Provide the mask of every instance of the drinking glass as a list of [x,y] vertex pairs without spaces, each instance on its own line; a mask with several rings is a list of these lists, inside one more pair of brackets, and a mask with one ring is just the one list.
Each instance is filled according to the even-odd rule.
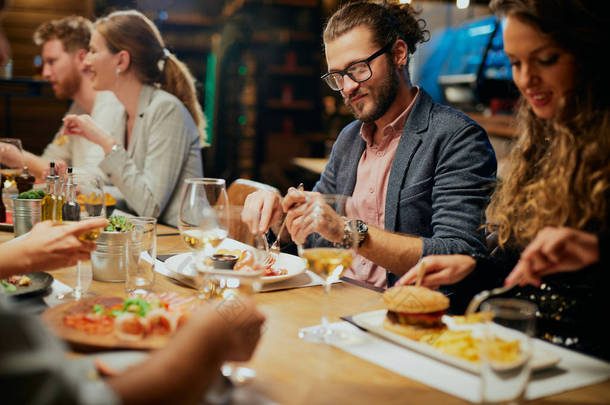
[[[56,224],[61,225],[97,217],[106,217],[105,204],[105,199],[102,179],[98,175],[79,170],[75,173],[67,176],[71,176],[71,180],[65,177],[63,191],[64,196],[62,210],[62,221],[56,222]],[[66,295],[62,295],[60,299],[66,296],[78,300],[82,297],[94,295],[86,293],[92,278],[92,268],[90,262],[85,265],[78,260],[76,268],[76,279],[72,287],[72,292]],[[99,228],[85,232],[79,236],[80,240],[95,241],[100,235],[103,229]]]
[[134,229],[130,234],[131,238],[126,242],[128,244],[124,250],[126,255],[126,277],[125,286],[127,295],[143,295],[153,291],[155,278],[156,242],[156,229],[157,219],[153,217],[135,217],[128,220],[134,225]]
[[[345,247],[342,243],[334,243],[324,238],[316,232],[309,236],[309,240],[307,246],[298,245],[299,255],[305,259],[309,270],[315,273],[323,279],[324,290],[321,323],[318,327],[301,329],[298,336],[307,341],[317,342],[338,343],[350,339],[349,333],[335,331],[328,327],[327,310],[331,285],[342,276],[343,272],[351,266],[353,259],[353,250]],[[320,195],[312,197],[308,203],[313,205],[307,212],[305,221],[312,223],[318,229],[332,223],[343,223],[342,217],[349,216],[348,208],[352,206],[351,197],[343,195]],[[353,229],[347,236],[351,241],[352,246],[357,242],[357,231]],[[344,236],[344,229],[341,225],[340,237]]]
[[535,319],[537,308],[535,304],[524,300],[499,298],[489,300],[481,305],[481,311],[494,313],[493,321],[487,323],[482,327],[481,356],[481,374],[482,402],[489,404],[517,404],[525,402],[525,393],[530,376],[532,352],[533,351],[531,338],[535,331]]
[[[16,179],[22,172],[24,164],[22,144],[20,139],[12,138],[0,138],[0,173],[1,181],[3,181],[7,196],[11,193],[16,193]],[[5,200],[5,205],[9,210],[12,209],[10,203],[10,197]]]
[[[262,287],[262,278],[269,254],[264,247],[265,235],[259,235],[254,238],[253,245],[249,248],[250,254],[248,270],[232,270],[210,269],[200,273],[203,277],[202,292],[215,306],[220,315],[227,318],[238,316],[242,306],[242,298],[259,292]],[[221,368],[222,374],[237,385],[245,384],[256,376],[256,371],[251,368],[243,366],[236,362],[225,362]]]
[[198,272],[209,270],[213,268],[211,258],[220,243],[227,237],[230,219],[229,202],[224,179],[204,178],[190,178],[185,180],[181,198],[178,221],[178,227],[185,243],[193,252],[193,259],[194,265]]

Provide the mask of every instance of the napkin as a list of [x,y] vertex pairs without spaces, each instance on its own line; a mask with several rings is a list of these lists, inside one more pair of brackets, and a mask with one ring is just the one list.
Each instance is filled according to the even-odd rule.
[[56,279],[54,279],[50,287],[50,293],[49,293],[43,297],[43,301],[50,307],[54,307],[67,301],[64,300],[60,300],[55,297],[60,294],[66,294],[71,292],[72,288],[61,282]]
[[[348,322],[337,322],[327,326],[337,331],[351,334],[352,338],[345,343],[333,344],[338,348],[408,378],[469,401],[479,403],[481,399],[480,377],[392,343],[374,335],[363,331]],[[530,400],[602,382],[610,378],[610,363],[605,362],[534,338],[534,346],[546,351],[557,353],[563,359],[557,366],[533,373],[532,378],[526,393],[526,398]]]

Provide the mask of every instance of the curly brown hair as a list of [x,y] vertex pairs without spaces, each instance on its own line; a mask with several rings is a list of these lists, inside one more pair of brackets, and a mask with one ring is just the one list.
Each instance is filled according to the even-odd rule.
[[610,112],[608,97],[608,75],[594,53],[603,49],[602,38],[608,38],[608,14],[603,14],[599,8],[607,7],[607,2],[579,0],[494,0],[489,5],[496,14],[515,17],[546,35],[558,46],[575,56],[577,76],[575,89],[563,98],[561,110],[553,120],[545,120],[536,116],[526,101],[521,101],[517,117],[520,136],[510,155],[512,171],[499,185],[486,212],[489,230],[497,231],[501,246],[507,243],[524,248],[544,226],[566,226],[594,232],[608,229],[607,201],[610,191]]
[[408,4],[399,4],[383,1],[379,2],[357,1],[344,4],[330,17],[325,26],[323,36],[324,43],[328,43],[358,26],[364,25],[371,29],[375,43],[381,47],[398,39],[402,39],[407,45],[409,54],[413,54],[416,50],[417,44],[428,41],[430,36],[429,31],[425,29],[427,23],[422,19],[417,17],[420,13]]
[[90,40],[93,30],[93,25],[91,21],[83,17],[74,15],[63,18],[48,21],[40,25],[34,33],[33,38],[35,44],[41,46],[46,42],[53,39],[58,39],[62,44],[65,51],[71,53],[83,49],[88,50]]

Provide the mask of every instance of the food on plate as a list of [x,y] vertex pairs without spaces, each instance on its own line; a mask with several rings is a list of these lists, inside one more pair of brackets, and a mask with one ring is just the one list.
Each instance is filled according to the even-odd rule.
[[424,287],[412,286],[395,286],[386,290],[383,295],[384,303],[388,310],[386,317],[383,322],[383,327],[387,330],[404,336],[413,340],[418,340],[426,335],[442,333],[446,328],[442,322],[441,319],[449,305],[449,299],[441,293]]
[[90,305],[86,308],[79,308],[74,312],[66,314],[63,318],[63,325],[91,334],[102,335],[114,334],[117,338],[128,341],[137,341],[150,336],[168,336],[172,334],[187,321],[197,304],[192,296],[185,297],[174,293],[163,293],[161,294],[151,294],[123,299],[116,297],[99,297],[98,303]]
[[[236,271],[259,271],[256,267],[254,253],[248,249],[243,250],[237,249],[220,249],[215,253],[218,255],[233,255],[239,257],[233,268]],[[288,273],[286,269],[273,268],[276,261],[273,255],[269,254],[264,263],[264,271],[263,276],[268,277],[285,275]]]
[[14,275],[4,279],[0,280],[0,282],[4,288],[6,292],[16,292],[18,287],[30,286],[31,280],[27,275]]
[[[430,335],[422,337],[421,342],[429,344],[440,351],[449,355],[461,358],[476,363],[480,362],[481,339],[473,337],[471,330],[461,330],[459,331],[446,331],[438,335]],[[520,348],[518,340],[508,341],[495,337],[488,346],[488,356],[494,361],[502,363],[513,363],[520,359]]]
[[455,324],[466,325],[492,321],[495,315],[491,312],[480,311],[482,312],[477,312],[470,314],[462,316],[453,316],[452,318]]

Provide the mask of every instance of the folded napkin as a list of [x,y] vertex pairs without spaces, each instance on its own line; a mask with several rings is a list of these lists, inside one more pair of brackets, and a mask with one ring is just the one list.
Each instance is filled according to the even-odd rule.
[[72,288],[61,282],[56,279],[54,279],[50,287],[50,291],[47,295],[43,296],[43,301],[50,307],[54,307],[67,301],[61,300],[57,299],[57,295],[62,294],[67,294],[71,292]]
[[[328,325],[334,330],[351,334],[352,338],[345,343],[334,345],[345,351],[401,375],[463,399],[477,403],[481,402],[481,381],[478,375],[467,372],[390,342],[374,335],[363,331],[348,322],[339,322]],[[555,353],[562,358],[557,366],[533,373],[526,394],[527,399],[534,399],[602,382],[610,378],[610,363],[605,362],[534,338],[534,346],[546,351]]]

